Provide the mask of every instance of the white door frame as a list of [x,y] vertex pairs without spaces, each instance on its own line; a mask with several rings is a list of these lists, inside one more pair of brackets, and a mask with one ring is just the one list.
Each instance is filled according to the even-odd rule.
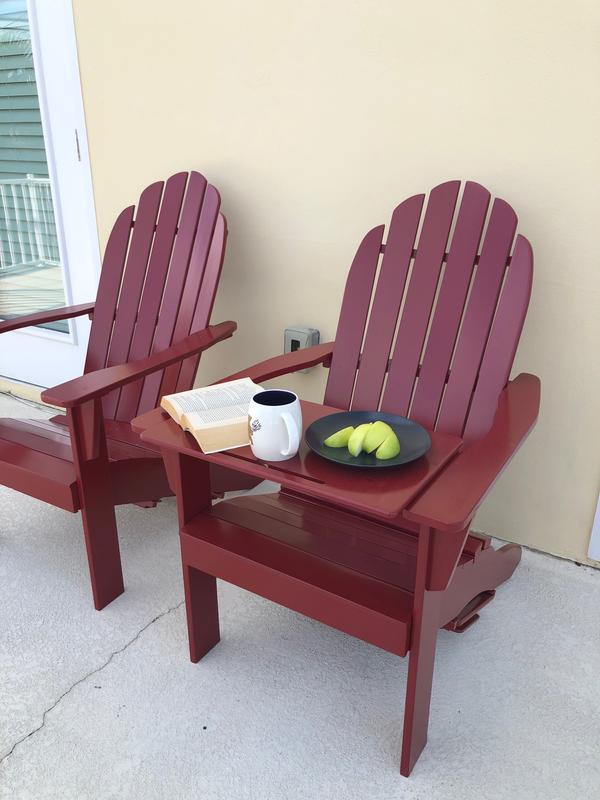
[[589,558],[600,561],[600,495],[599,495],[593,524],[588,553]]
[[[94,301],[100,269],[100,259],[83,102],[81,92],[72,6],[70,0],[27,0],[36,78],[48,165],[52,188],[66,305]],[[81,374],[90,324],[87,317],[70,320],[68,334],[41,328],[30,328],[2,335],[0,341],[0,375],[41,386],[51,386]]]

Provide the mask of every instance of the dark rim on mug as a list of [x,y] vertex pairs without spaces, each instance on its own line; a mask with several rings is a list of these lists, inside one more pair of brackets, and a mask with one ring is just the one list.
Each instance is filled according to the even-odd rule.
[[253,401],[261,405],[272,407],[283,406],[289,405],[296,401],[297,397],[293,392],[286,390],[265,390],[258,393],[253,396]]

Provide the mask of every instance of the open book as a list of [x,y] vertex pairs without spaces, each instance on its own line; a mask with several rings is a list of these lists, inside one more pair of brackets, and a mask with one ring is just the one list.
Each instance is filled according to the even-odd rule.
[[163,396],[161,406],[182,428],[192,434],[204,453],[212,453],[250,444],[248,422],[248,409],[251,398],[263,388],[256,384],[248,377],[211,386]]

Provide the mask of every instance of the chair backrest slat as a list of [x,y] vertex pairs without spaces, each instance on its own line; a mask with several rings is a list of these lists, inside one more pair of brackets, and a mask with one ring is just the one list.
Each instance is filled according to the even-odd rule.
[[[191,172],[178,230],[164,293],[163,301],[153,341],[152,352],[158,352],[168,346],[173,340],[175,328],[190,262],[191,254],[198,227],[198,222],[207,184],[206,179],[199,173]],[[140,396],[139,407],[145,409],[155,406],[159,395],[163,372],[148,376],[144,381]]]
[[406,200],[395,209],[393,213],[377,284],[361,359],[361,366],[357,375],[352,405],[356,410],[378,408],[385,379],[406,280],[410,266],[425,195],[417,195]]
[[[149,186],[142,192],[134,222],[134,227],[119,296],[112,335],[106,362],[106,366],[120,365],[127,362],[149,258],[151,248],[154,236],[164,183],[160,181]],[[103,407],[107,418],[114,418],[120,392],[115,391],[103,399]]]
[[[165,186],[152,249],[148,264],[147,275],[138,307],[144,311],[138,316],[127,358],[131,361],[140,359],[149,355],[156,327],[166,279],[174,243],[188,175],[184,173],[178,173],[168,179]],[[141,381],[125,387],[121,392],[115,415],[117,419],[131,419],[137,408],[142,385]]]
[[496,199],[493,205],[478,265],[476,269],[470,296],[457,342],[446,390],[442,399],[436,428],[444,432],[462,430],[467,414],[498,299],[517,223],[516,213],[504,200]]
[[[139,359],[165,348],[171,344],[208,323],[220,272],[225,244],[224,221],[218,224],[219,236],[214,238],[219,212],[220,200],[218,192],[197,172],[176,174],[167,181],[153,184],[142,192],[134,221],[134,208],[127,209],[119,216],[107,245],[89,342],[86,371]],[[163,377],[162,371],[105,398],[103,406],[106,417],[127,420],[157,405]],[[191,387],[195,374],[188,368],[185,375],[183,389]],[[205,269],[209,251],[211,255],[211,271]],[[175,385],[180,371],[177,367],[177,375],[169,382]],[[205,310],[196,316],[199,305]]]
[[[197,234],[191,254],[190,264],[181,300],[173,337],[177,341],[186,337],[193,331],[192,324],[200,290],[203,281],[211,243],[213,238],[220,202],[220,198],[216,189],[209,185],[206,189],[198,223]],[[176,391],[181,364],[175,364],[165,369],[160,388],[160,395],[168,394]]]
[[460,187],[460,181],[450,181],[433,189],[428,202],[405,303],[398,330],[397,338],[381,405],[382,410],[405,416],[408,412],[423,347],[453,218],[457,198]]
[[[227,227],[225,217],[220,213],[217,220],[210,250],[207,259],[203,283],[203,290],[198,297],[198,302],[195,310],[191,328],[192,332],[202,329],[208,325],[216,296],[216,290],[219,280],[224,256],[227,233]],[[192,385],[198,366],[200,355],[189,358],[182,362],[176,387],[176,391],[184,391],[186,387]]]
[[492,422],[499,394],[507,382],[514,359],[524,322],[531,293],[533,274],[533,253],[529,242],[524,236],[518,234],[510,264],[507,269],[506,276],[481,365],[463,436],[466,442],[478,438],[488,430]]
[[331,366],[326,387],[325,400],[326,404],[339,407],[348,407],[351,401],[365,327],[370,305],[370,301],[381,249],[382,239],[385,226],[381,225],[368,232],[359,246],[350,269],[342,302]]
[[473,272],[490,199],[490,193],[477,183],[467,181],[465,188],[449,250],[445,269],[416,388],[411,410],[411,417],[428,428],[434,427],[451,360]]
[[94,310],[93,321],[88,342],[85,366],[85,373],[105,367],[113,328],[123,271],[131,233],[135,206],[130,206],[122,211],[115,222],[106,246]]
[[[457,211],[460,182],[452,180],[433,189],[424,208],[421,194],[409,199],[395,209],[385,247],[381,248],[382,227],[374,228],[362,241],[352,264],[345,289],[325,398],[327,404],[343,408],[387,411],[416,419],[428,427],[474,439],[490,428],[500,392],[508,380],[530,297],[533,259],[528,241],[519,235],[511,258],[517,218],[510,205],[496,198],[486,223],[490,199],[489,191],[475,183],[467,182]],[[424,219],[415,252],[413,245],[421,214]],[[378,275],[379,252],[384,254]]]

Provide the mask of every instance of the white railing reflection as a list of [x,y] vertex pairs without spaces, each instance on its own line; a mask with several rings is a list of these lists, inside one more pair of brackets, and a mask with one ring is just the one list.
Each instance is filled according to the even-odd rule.
[[0,179],[0,270],[31,266],[58,265],[60,261],[52,196],[49,179],[28,174],[24,179]]

